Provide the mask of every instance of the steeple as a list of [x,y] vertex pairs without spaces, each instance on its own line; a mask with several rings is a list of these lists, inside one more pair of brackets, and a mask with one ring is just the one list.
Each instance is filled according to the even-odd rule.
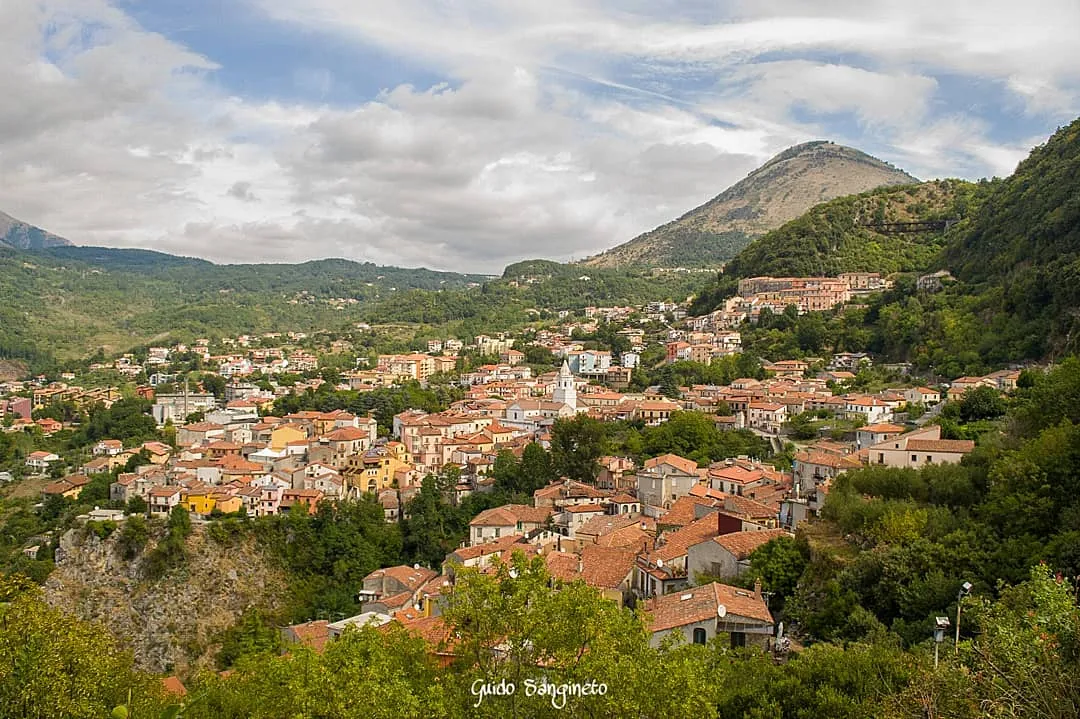
[[553,392],[553,402],[566,404],[576,411],[577,407],[577,402],[576,389],[574,383],[574,378],[569,366],[568,362],[565,358],[557,377],[556,389]]

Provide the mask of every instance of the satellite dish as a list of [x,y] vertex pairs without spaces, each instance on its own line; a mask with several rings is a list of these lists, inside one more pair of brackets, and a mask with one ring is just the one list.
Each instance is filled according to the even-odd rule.
[[661,559],[657,559],[656,562],[656,564],[658,568],[662,568],[664,566],[663,564],[663,560]]
[[725,605],[719,604],[717,607],[717,614],[720,619],[726,617],[727,610]]

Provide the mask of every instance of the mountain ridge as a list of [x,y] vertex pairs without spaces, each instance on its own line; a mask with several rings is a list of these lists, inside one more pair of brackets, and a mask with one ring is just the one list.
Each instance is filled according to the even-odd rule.
[[653,266],[697,266],[721,264],[734,256],[754,239],[800,216],[815,205],[843,196],[862,193],[879,187],[918,183],[918,179],[881,160],[856,149],[824,140],[817,140],[793,146],[779,153],[728,189],[676,219],[602,253],[581,261],[585,266],[608,267],[630,264]]
[[16,249],[27,250],[41,250],[54,247],[69,246],[75,246],[69,240],[17,219],[3,212],[0,212],[0,244]]

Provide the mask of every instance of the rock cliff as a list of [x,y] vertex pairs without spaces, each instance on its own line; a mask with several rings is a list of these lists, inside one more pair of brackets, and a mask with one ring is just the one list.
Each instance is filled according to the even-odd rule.
[[143,579],[142,564],[147,552],[153,548],[153,541],[133,561],[124,560],[117,548],[117,532],[104,540],[79,528],[63,535],[56,557],[56,568],[44,586],[49,603],[84,619],[99,622],[132,649],[137,665],[149,671],[185,674],[198,667],[211,666],[217,647],[213,640],[223,630],[233,625],[247,606],[259,606],[272,611],[280,607],[286,595],[286,578],[249,539],[237,546],[224,547],[207,538],[203,527],[197,526],[187,541],[188,558],[185,564],[157,581]]

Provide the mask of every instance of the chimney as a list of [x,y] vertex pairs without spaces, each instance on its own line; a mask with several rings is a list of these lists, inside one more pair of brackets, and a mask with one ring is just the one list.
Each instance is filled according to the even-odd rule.
[[755,580],[753,590],[756,596],[759,598],[761,597],[762,589],[762,585],[760,577]]

